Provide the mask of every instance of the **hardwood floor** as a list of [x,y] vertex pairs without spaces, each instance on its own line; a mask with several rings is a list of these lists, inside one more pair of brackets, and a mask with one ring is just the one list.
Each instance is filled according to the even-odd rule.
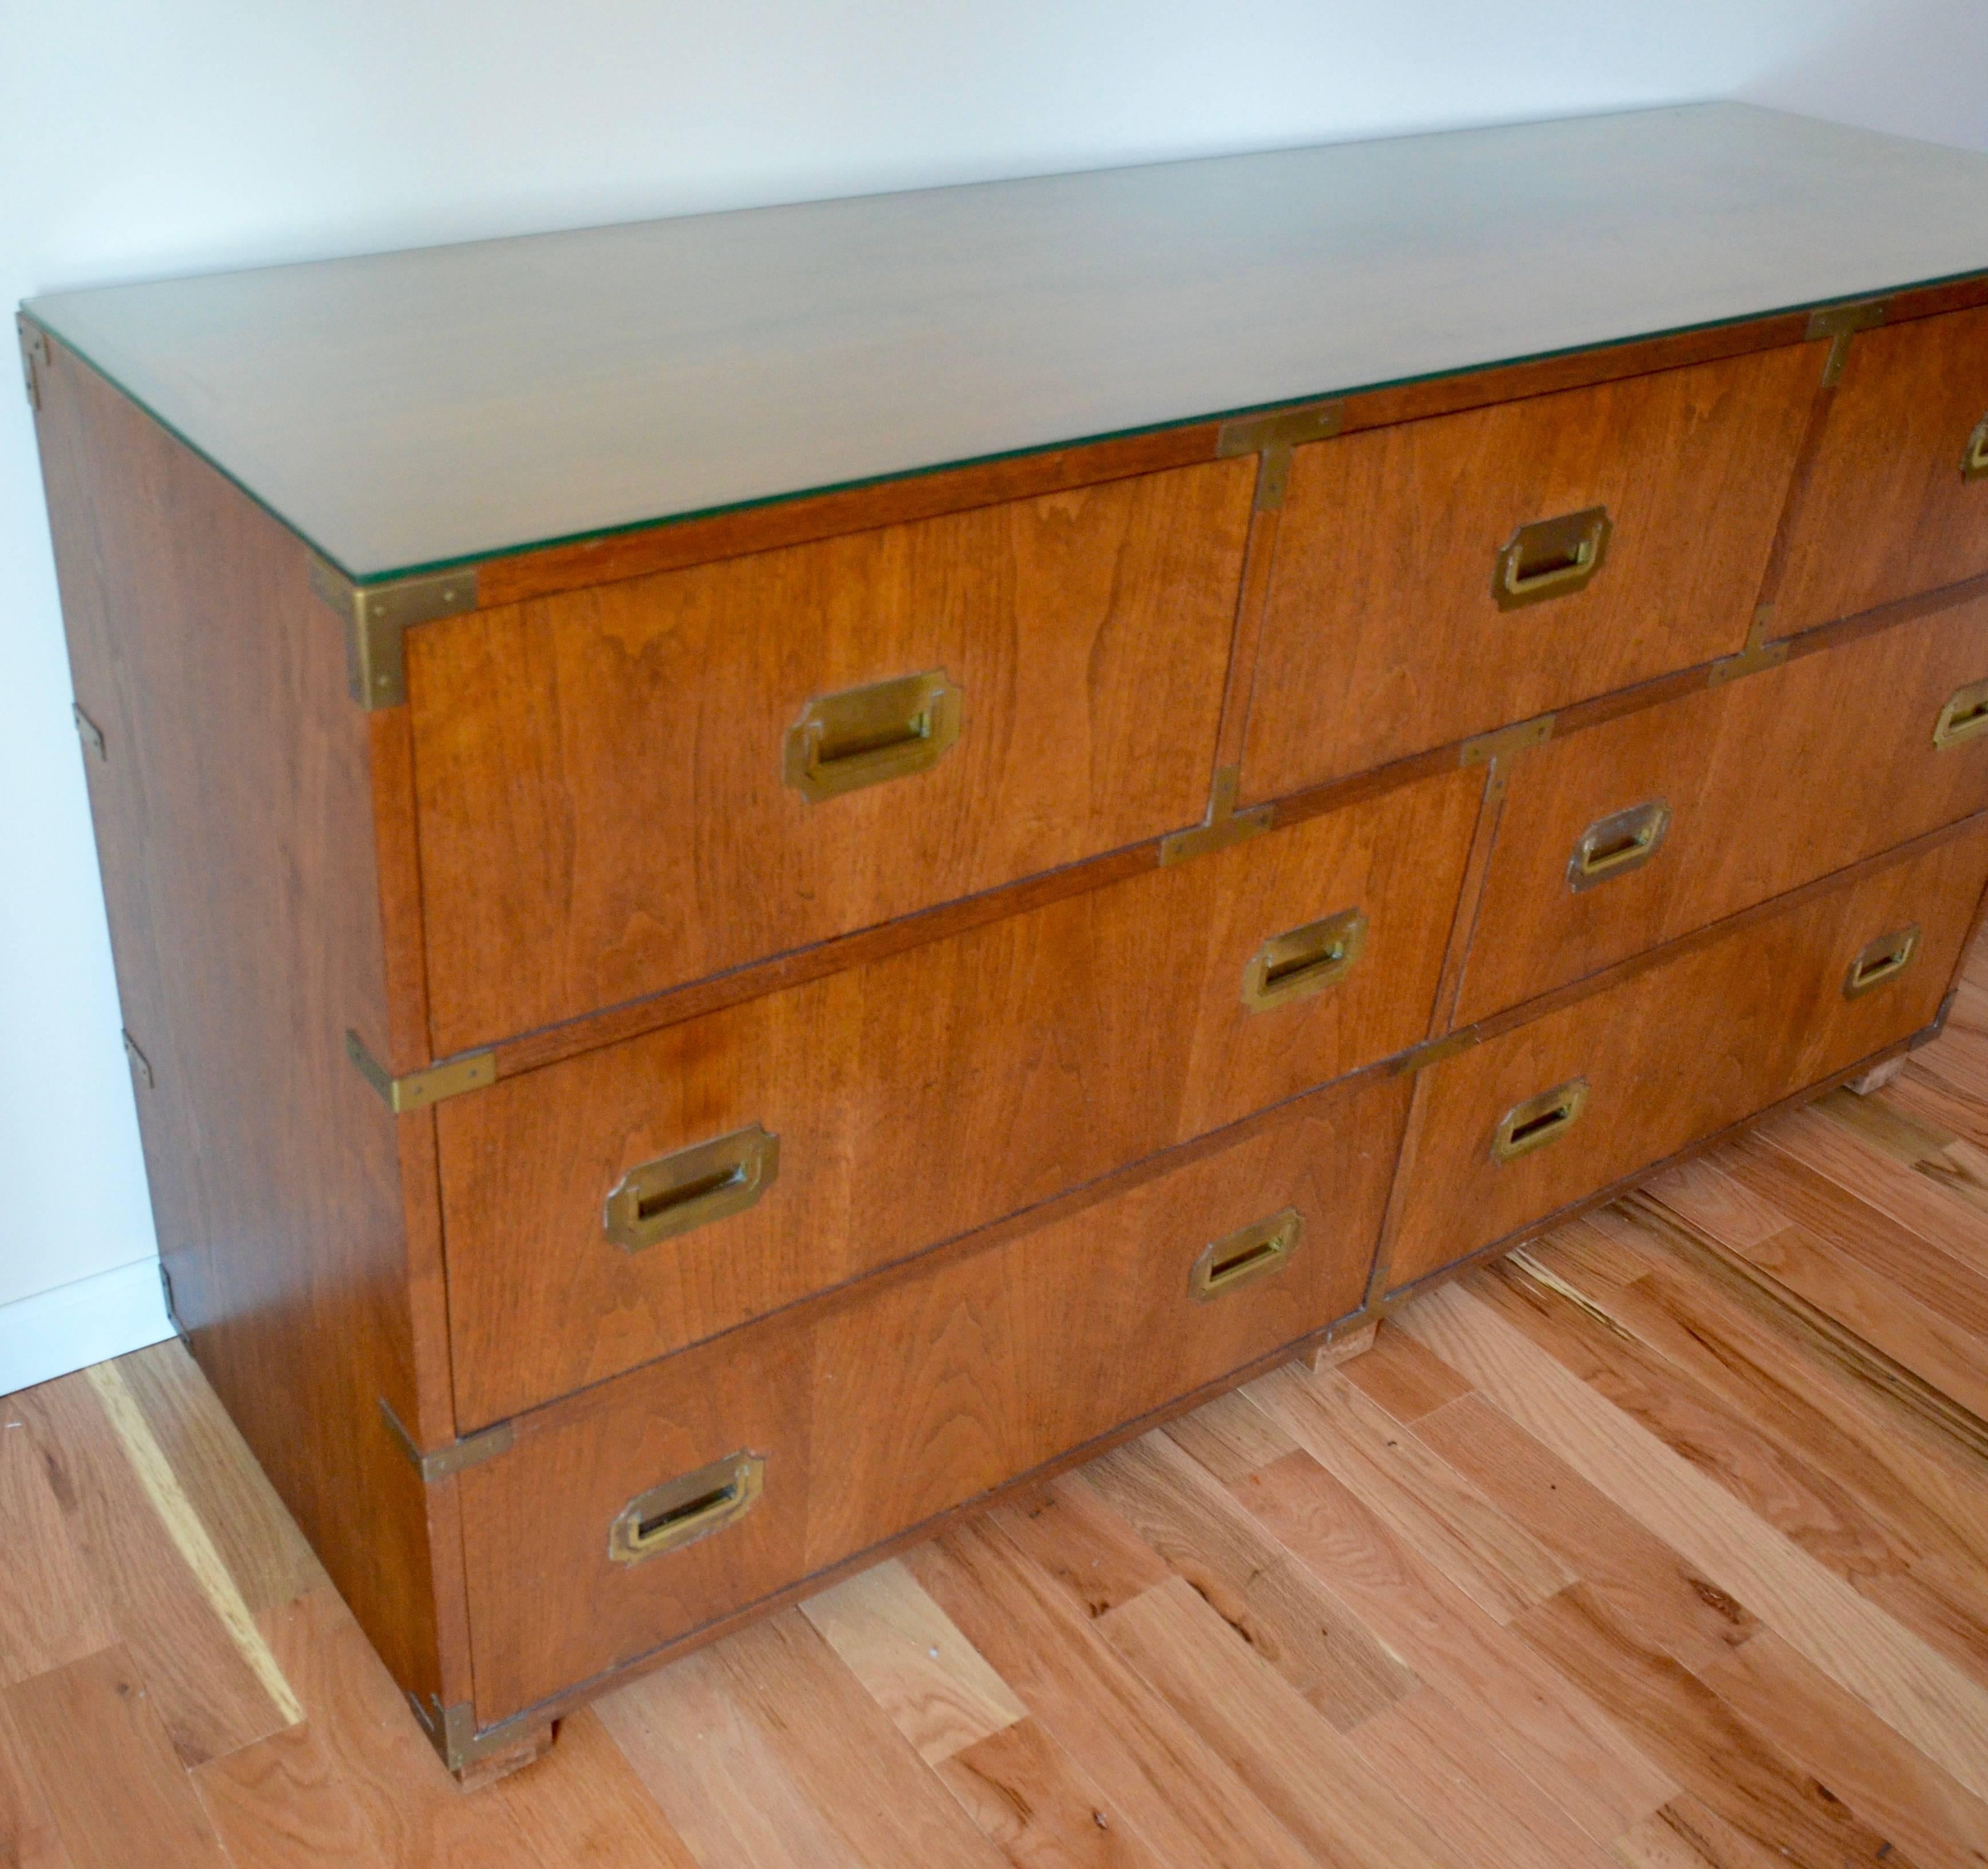
[[1763,1864],[1988,1869],[1988,953],[1979,952],[1944,1036],[1871,1097],[1838,1093],[1412,1306],[1356,1361],[1314,1374],[1294,1366],[617,1693],[567,1721],[548,1759],[472,1796],[458,1791],[181,1347],[168,1344],[0,1401],[0,1864],[40,1869],[320,1864],[961,1869],[1742,1869]]

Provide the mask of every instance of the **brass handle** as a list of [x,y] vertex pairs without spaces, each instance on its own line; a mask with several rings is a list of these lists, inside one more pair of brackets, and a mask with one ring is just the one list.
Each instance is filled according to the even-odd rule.
[[1988,416],[1985,416],[1971,432],[1963,458],[1961,471],[1963,479],[1970,481],[1988,477]]
[[1574,1079],[1514,1105],[1499,1120],[1494,1132],[1492,1153],[1496,1162],[1508,1162],[1561,1138],[1578,1119],[1586,1107],[1590,1087],[1587,1079]]
[[729,1526],[751,1509],[762,1493],[765,1460],[760,1455],[742,1451],[651,1489],[633,1499],[614,1521],[610,1530],[608,1556],[613,1562],[627,1564],[682,1547]]
[[1497,555],[1492,592],[1500,609],[1509,610],[1569,594],[1584,588],[1602,566],[1613,527],[1605,507],[1599,506],[1520,527]]
[[1567,867],[1569,887],[1577,894],[1641,867],[1654,856],[1663,842],[1672,816],[1667,802],[1660,799],[1606,816],[1590,826],[1577,842]]
[[778,1178],[779,1137],[756,1124],[723,1136],[685,1148],[630,1169],[606,1199],[603,1228],[608,1241],[632,1252],[752,1206]]
[[1242,989],[1242,1003],[1252,1012],[1261,1012],[1317,992],[1344,976],[1361,956],[1368,930],[1368,918],[1360,909],[1351,908],[1267,940],[1245,965]]
[[1846,998],[1856,998],[1901,974],[1915,956],[1921,934],[1920,925],[1916,924],[1882,936],[1868,945],[1853,960],[1845,977],[1843,990]]
[[1944,750],[1973,738],[1988,731],[1988,680],[1963,687],[1950,696],[1942,708],[1933,732],[1933,744],[1936,750]]
[[960,730],[962,692],[940,670],[871,684],[810,701],[784,739],[783,780],[812,803],[930,769],[956,742]]
[[1197,1301],[1207,1302],[1284,1266],[1302,1239],[1303,1218],[1297,1210],[1288,1208],[1266,1219],[1253,1223],[1206,1245],[1197,1257],[1190,1271],[1190,1295]]

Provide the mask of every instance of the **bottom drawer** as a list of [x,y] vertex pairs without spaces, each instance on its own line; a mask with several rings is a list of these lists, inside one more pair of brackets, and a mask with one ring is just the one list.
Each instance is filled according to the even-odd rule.
[[510,1450],[462,1473],[461,1485],[478,1722],[486,1727],[926,1520],[1344,1316],[1361,1304],[1411,1091],[1408,1080],[1388,1077],[1331,1088],[1292,1103],[1244,1141],[1026,1225],[1009,1222],[937,1262],[917,1262],[673,1356],[517,1421]]
[[1923,1028],[1934,1019],[1959,958],[1988,869],[1988,826],[1978,820],[1959,836],[1665,960],[1607,990],[1536,1019],[1427,1070],[1387,1276],[1395,1290],[1517,1232]]

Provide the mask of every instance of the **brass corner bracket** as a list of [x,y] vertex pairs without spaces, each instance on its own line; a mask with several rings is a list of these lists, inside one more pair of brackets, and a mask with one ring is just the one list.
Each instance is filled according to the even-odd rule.
[[395,1078],[376,1060],[356,1033],[348,1029],[345,1035],[345,1049],[350,1060],[396,1114],[416,1110],[463,1093],[485,1087],[496,1081],[495,1053],[489,1050],[472,1053],[415,1073]]
[[432,1693],[426,1699],[409,1690],[406,1696],[420,1725],[448,1769],[454,1773],[517,1746],[545,1722],[528,1712],[514,1716],[488,1729],[478,1730],[472,1704],[465,1701],[445,1708]]
[[399,1446],[427,1484],[452,1475],[508,1451],[514,1441],[512,1426],[507,1421],[458,1440],[434,1452],[424,1454],[384,1397],[379,1398],[380,1413]]
[[25,317],[18,317],[17,330],[20,346],[25,392],[32,409],[38,414],[42,407],[42,375],[48,369],[51,359],[47,333],[38,325]]
[[353,700],[368,710],[400,705],[406,700],[404,633],[414,624],[475,610],[478,605],[478,572],[474,566],[370,584],[359,584],[314,553],[309,561],[312,593],[338,613],[347,629],[348,683]]

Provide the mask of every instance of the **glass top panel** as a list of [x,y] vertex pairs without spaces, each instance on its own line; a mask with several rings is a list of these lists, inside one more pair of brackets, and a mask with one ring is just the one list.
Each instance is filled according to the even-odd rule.
[[1885,290],[1988,268],[1988,157],[1737,105],[1718,103],[685,218],[50,296],[26,309],[353,576],[370,578],[888,476]]

